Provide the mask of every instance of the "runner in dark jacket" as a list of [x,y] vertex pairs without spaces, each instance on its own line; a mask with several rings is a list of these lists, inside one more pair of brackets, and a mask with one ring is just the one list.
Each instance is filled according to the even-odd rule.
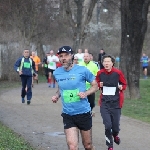
[[[35,70],[35,64],[31,57],[30,59],[29,52],[29,50],[27,49],[25,49],[23,53],[23,56],[21,57],[15,62],[14,67],[15,71],[17,71],[20,76],[22,84],[22,92],[21,90],[22,103],[25,103],[25,95],[27,95],[27,104],[29,105],[31,103],[32,93],[32,86],[31,88],[32,82],[32,77],[33,75],[37,76],[37,74]],[[27,88],[27,92],[26,90]]]
[[96,79],[98,83],[99,87],[101,91],[100,100],[100,111],[103,121],[104,126],[105,124],[105,131],[106,145],[108,146],[108,150],[113,150],[113,139],[114,137],[114,142],[119,145],[120,143],[120,139],[118,135],[120,130],[119,128],[120,122],[121,110],[123,103],[124,98],[123,94],[123,90],[127,89],[126,88],[126,81],[122,72],[119,70],[113,67],[115,62],[115,60],[112,56],[108,55],[104,55],[102,61],[104,68],[105,69],[101,69],[97,74]]
[[103,69],[104,67],[102,63],[102,59],[105,54],[106,54],[103,49],[101,49],[99,54],[98,57],[98,62],[100,66],[100,69]]
[[49,56],[49,53],[46,53],[46,55],[43,60],[42,67],[44,67],[45,75],[48,83],[48,67],[47,60],[47,56]]

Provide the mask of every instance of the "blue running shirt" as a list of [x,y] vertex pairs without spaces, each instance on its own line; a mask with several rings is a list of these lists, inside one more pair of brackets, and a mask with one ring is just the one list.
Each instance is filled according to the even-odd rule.
[[59,86],[63,108],[62,112],[71,115],[82,114],[90,111],[91,110],[90,105],[87,98],[81,99],[80,98],[77,94],[80,92],[85,92],[86,90],[86,81],[91,83],[95,78],[95,76],[85,67],[83,66],[75,65],[70,69],[72,70],[67,71],[62,67],[57,68],[54,72],[53,74],[54,74],[55,79],[57,82]]
[[149,59],[148,56],[144,56],[141,58],[142,66],[143,67],[148,67],[148,63]]

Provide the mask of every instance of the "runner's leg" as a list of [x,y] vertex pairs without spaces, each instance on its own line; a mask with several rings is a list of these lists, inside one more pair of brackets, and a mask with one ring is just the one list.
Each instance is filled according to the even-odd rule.
[[49,87],[51,87],[51,78],[52,74],[49,68],[48,76],[49,74],[48,79]]
[[79,132],[81,132],[82,142],[84,146],[85,150],[94,150],[94,148],[92,144],[92,129],[86,131],[82,130]]
[[65,129],[66,139],[68,147],[69,150],[78,150],[78,128],[76,127],[72,127],[68,129]]
[[26,94],[26,89],[25,91],[27,82],[26,76],[21,76],[22,88],[21,93],[21,97],[24,98]]

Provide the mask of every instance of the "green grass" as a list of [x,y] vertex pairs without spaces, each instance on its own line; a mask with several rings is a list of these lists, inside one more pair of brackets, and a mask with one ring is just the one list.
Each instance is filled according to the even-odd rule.
[[[140,120],[144,122],[150,123],[150,79],[146,79],[148,80],[140,80],[140,88],[141,98],[137,100],[131,99],[125,99],[124,104],[122,110],[122,115],[130,117],[136,119]],[[96,94],[96,100],[99,100],[99,90]],[[99,103],[97,102],[96,102],[97,104]]]
[[0,124],[0,150],[36,150],[30,146],[29,143],[25,142],[22,138],[7,127],[5,126],[1,123]]
[[122,114],[126,116],[130,117],[146,122],[150,123],[150,90],[149,92],[150,86],[150,80],[148,79],[146,80],[140,80],[140,88],[141,98],[137,100],[131,99],[133,100],[126,99],[122,110]]

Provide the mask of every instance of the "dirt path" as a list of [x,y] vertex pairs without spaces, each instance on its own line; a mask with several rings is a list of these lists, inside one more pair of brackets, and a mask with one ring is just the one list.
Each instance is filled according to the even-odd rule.
[[[33,96],[31,105],[27,107],[27,104],[22,104],[20,98],[20,88],[16,88],[6,92],[0,95],[0,121],[1,121],[12,129],[16,132],[20,134],[35,147],[40,150],[67,150],[67,147],[63,130],[62,117],[60,116],[61,112],[61,104],[60,100],[57,104],[53,104],[50,99],[52,95],[56,92],[56,89],[52,89],[48,88],[46,84],[35,85],[33,89]],[[122,116],[121,119],[121,129],[120,133],[121,141],[121,145],[118,146],[114,144],[114,150],[149,150],[150,148],[149,141],[150,143],[150,124],[143,123],[139,121]],[[93,142],[96,147],[96,150],[107,150],[107,147],[105,145],[104,132],[104,128],[101,117],[99,113],[99,109],[98,105],[95,109],[96,113],[96,117],[93,118]],[[81,143],[81,137],[80,140],[80,150],[84,150]]]

